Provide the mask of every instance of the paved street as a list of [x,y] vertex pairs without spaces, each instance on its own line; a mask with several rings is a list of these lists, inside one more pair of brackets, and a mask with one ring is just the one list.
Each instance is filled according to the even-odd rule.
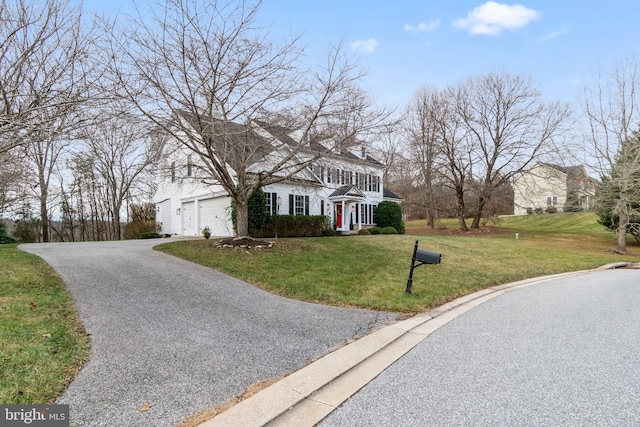
[[640,270],[609,270],[534,285],[499,296],[462,315],[433,333],[320,423],[324,427],[349,426],[635,426],[640,425]]
[[[298,302],[270,294],[226,275],[153,251],[152,246],[162,242],[155,240],[142,241],[27,244],[19,248],[40,256],[57,270],[75,298],[81,318],[92,339],[92,358],[57,403],[70,405],[72,426],[173,426],[190,414],[225,402],[256,382],[296,370],[356,337],[364,334],[392,320],[395,316],[363,310],[353,310]],[[149,404],[150,411],[139,410]]]

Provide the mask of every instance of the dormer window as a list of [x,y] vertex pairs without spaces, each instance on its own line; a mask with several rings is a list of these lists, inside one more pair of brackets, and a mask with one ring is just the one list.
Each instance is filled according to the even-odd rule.
[[361,147],[361,157],[362,159],[366,159],[366,147],[367,146],[363,145]]

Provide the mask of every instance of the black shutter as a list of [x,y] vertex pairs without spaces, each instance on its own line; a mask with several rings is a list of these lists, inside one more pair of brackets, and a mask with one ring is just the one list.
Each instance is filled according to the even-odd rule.
[[274,215],[278,213],[277,210],[278,210],[277,201],[277,193],[273,192],[275,193],[271,193],[271,210],[272,210],[271,214]]
[[289,196],[289,215],[294,215],[294,196],[295,195],[291,194]]
[[305,196],[305,200],[304,198],[305,204],[305,215],[307,215],[308,216],[310,211],[309,210],[310,206],[309,205],[309,196]]

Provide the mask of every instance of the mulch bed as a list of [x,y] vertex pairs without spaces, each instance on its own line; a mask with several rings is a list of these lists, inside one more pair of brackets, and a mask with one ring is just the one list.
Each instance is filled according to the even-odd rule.
[[230,238],[224,239],[214,242],[214,246],[217,248],[248,249],[270,249],[274,247],[274,242],[264,240],[256,239],[249,237],[237,237],[235,238]]

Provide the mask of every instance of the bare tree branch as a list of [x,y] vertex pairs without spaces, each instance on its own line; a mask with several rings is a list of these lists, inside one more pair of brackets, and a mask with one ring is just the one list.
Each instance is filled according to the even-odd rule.
[[10,5],[4,0],[0,5],[0,152],[6,152],[14,147],[29,144],[34,133],[38,133],[45,127],[50,134],[65,131],[59,125],[70,126],[67,116],[77,111],[78,105],[87,99],[87,67],[92,61],[85,61],[89,55],[88,38],[82,29],[82,13],[80,7],[70,8],[66,2],[55,0],[40,2],[20,0]]
[[[360,75],[338,45],[330,53],[326,64],[311,71],[305,65],[298,37],[278,44],[270,40],[268,32],[257,24],[257,14],[261,5],[242,1],[221,1],[169,0],[160,6],[161,11],[148,22],[140,15],[125,29],[108,41],[112,71],[121,94],[149,119],[171,136],[185,149],[196,155],[208,177],[221,185],[236,203],[238,216],[238,234],[248,233],[247,204],[252,194],[263,185],[291,178],[325,154],[310,149],[310,137],[330,134],[339,148],[350,141],[357,135],[365,135],[382,124],[378,115],[365,113],[373,104],[353,87]],[[272,136],[261,133],[260,129],[285,127],[273,119],[287,116],[302,132],[287,134],[289,142],[284,145]],[[260,162],[268,152],[272,162]]]

